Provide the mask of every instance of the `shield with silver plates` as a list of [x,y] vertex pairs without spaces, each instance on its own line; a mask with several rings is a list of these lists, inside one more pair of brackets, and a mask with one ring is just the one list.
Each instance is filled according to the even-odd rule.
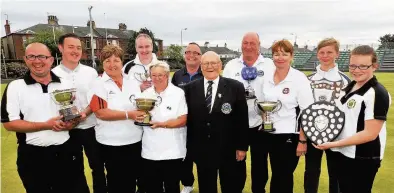
[[334,140],[339,136],[342,131],[344,127],[345,121],[345,113],[336,106],[330,102],[324,101],[319,101],[312,104],[307,108],[302,111],[300,115],[300,126],[304,132],[307,138],[317,145],[327,142],[330,142]]

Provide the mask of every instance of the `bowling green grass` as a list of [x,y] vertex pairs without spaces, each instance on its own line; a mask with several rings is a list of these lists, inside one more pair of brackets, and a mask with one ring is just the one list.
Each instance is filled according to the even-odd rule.
[[[1,193],[20,193],[24,192],[24,189],[16,169],[17,146],[15,133],[6,131],[2,126],[1,131]],[[387,142],[385,154],[382,164],[379,170],[374,183],[373,190],[374,193],[392,193],[394,190],[394,178],[393,176],[394,170],[394,105],[393,104],[390,109],[387,124]],[[294,193],[303,193],[303,176],[305,163],[304,161],[304,157],[302,157],[294,174]],[[394,73],[376,73],[378,80],[385,86],[392,96],[394,96]],[[323,159],[321,176],[320,181],[319,192],[324,193],[328,192],[328,179],[325,159]],[[251,193],[250,158],[248,154],[247,164],[248,170],[246,185],[245,183],[244,193]],[[85,158],[85,172],[90,188],[92,188],[92,179],[87,160]],[[192,192],[198,192],[198,184],[196,180],[194,186],[196,190]],[[1,93],[5,89],[5,84],[1,84]],[[269,190],[269,184],[268,182],[266,189]],[[194,172],[196,178],[197,179],[195,167]],[[362,173],[362,168],[360,168],[360,173]]]

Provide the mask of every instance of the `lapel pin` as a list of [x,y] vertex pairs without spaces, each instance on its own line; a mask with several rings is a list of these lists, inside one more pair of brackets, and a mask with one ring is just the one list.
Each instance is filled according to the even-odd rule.
[[219,93],[218,92],[218,97],[221,98],[223,96]]

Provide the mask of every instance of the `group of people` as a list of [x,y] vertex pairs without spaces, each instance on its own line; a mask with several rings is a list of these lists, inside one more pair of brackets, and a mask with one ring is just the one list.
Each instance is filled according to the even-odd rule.
[[[386,122],[388,109],[391,103],[391,96],[373,74],[378,69],[377,56],[370,46],[359,46],[352,51],[350,56],[349,71],[353,81],[339,70],[335,61],[339,54],[339,42],[332,38],[324,39],[319,44],[317,50],[318,65],[315,72],[308,76],[291,66],[294,56],[294,48],[288,40],[278,40],[272,46],[272,60],[260,55],[260,40],[257,33],[247,32],[242,39],[242,55],[226,64],[222,73],[223,65],[218,54],[210,51],[203,54],[198,44],[190,43],[184,50],[185,67],[170,75],[170,67],[166,62],[158,60],[153,51],[153,42],[149,35],[139,33],[136,40],[137,57],[123,66],[124,52],[119,46],[106,45],[99,54],[105,72],[99,76],[93,68],[81,64],[82,48],[81,42],[76,34],[66,34],[60,37],[58,47],[62,55],[61,64],[51,69],[54,60],[45,44],[33,43],[27,46],[24,59],[29,71],[23,78],[10,82],[2,95],[1,120],[7,130],[16,132],[18,140],[17,163],[18,172],[27,193],[89,193],[84,170],[83,151],[85,151],[93,176],[93,192],[98,193],[132,193],[136,192],[159,193],[192,193],[194,184],[193,165],[196,165],[200,193],[216,193],[219,174],[221,193],[242,193],[246,179],[246,154],[250,147],[252,193],[264,193],[268,179],[268,156],[272,172],[269,193],[293,193],[293,174],[298,164],[300,156],[306,155],[304,182],[305,193],[317,193],[318,189],[322,154],[326,152],[329,177],[329,193],[371,193],[374,179],[383,158],[386,139]],[[344,129],[335,141],[318,144],[311,143],[298,123],[298,114],[317,101],[330,101],[346,113]],[[76,87],[76,96],[73,103],[79,110],[80,118],[64,122],[58,112],[59,108],[51,98],[52,91]],[[270,132],[265,131],[262,117],[266,114],[256,107],[257,101],[280,101],[281,108],[271,115],[274,131]],[[151,126],[138,126],[148,115],[136,107],[135,99],[149,96],[157,100],[151,112]],[[314,85],[322,81],[334,86],[321,87]],[[180,181],[184,185],[181,192]]]

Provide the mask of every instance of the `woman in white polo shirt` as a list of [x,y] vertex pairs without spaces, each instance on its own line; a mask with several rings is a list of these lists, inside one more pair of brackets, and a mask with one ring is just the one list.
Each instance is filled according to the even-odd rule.
[[130,96],[140,94],[139,85],[129,80],[128,76],[123,76],[122,71],[122,62],[124,54],[123,50],[117,46],[109,45],[104,47],[101,53],[101,60],[103,64],[104,71],[103,75],[96,80],[92,89],[92,95],[90,106],[97,118],[96,135],[96,140],[100,143],[100,147],[107,172],[107,185],[109,193],[114,193],[135,192],[136,186],[136,180],[139,174],[140,163],[141,159],[141,145],[142,129],[134,124],[134,120],[142,121],[144,113],[136,110],[134,106],[129,100]]
[[349,68],[350,74],[354,80],[345,88],[345,95],[337,103],[345,113],[345,122],[344,129],[338,137],[336,141],[325,143],[317,146],[321,150],[330,149],[335,152],[335,168],[338,172],[338,181],[341,193],[371,193],[374,180],[383,158],[386,141],[386,123],[388,111],[391,103],[391,96],[385,88],[377,79],[374,75],[374,71],[378,69],[377,56],[373,48],[366,45],[356,47],[351,53]]
[[143,168],[144,172],[143,177],[147,193],[158,193],[163,191],[163,182],[166,193],[180,193],[180,177],[182,165],[182,161],[186,155],[186,134],[187,106],[183,90],[175,86],[169,81],[170,69],[168,64],[162,61],[158,61],[150,66],[150,76],[152,80],[153,86],[149,88],[142,93],[142,97],[155,98],[159,99],[157,104],[151,112],[152,118],[152,127],[144,126],[144,131],[142,139],[142,148]]
[[299,130],[297,127],[297,107],[302,110],[306,108],[314,102],[310,84],[305,74],[291,67],[290,65],[293,58],[293,45],[287,40],[281,40],[274,43],[272,47],[273,60],[276,67],[274,72],[266,75],[266,81],[264,81],[263,92],[262,96],[264,101],[281,101],[281,109],[272,115],[273,126],[276,130],[272,132],[266,132],[267,137],[263,144],[267,147],[271,165],[272,175],[270,189],[271,193],[293,193],[293,173],[296,168],[300,156],[306,154],[306,138],[303,133],[299,134]]

